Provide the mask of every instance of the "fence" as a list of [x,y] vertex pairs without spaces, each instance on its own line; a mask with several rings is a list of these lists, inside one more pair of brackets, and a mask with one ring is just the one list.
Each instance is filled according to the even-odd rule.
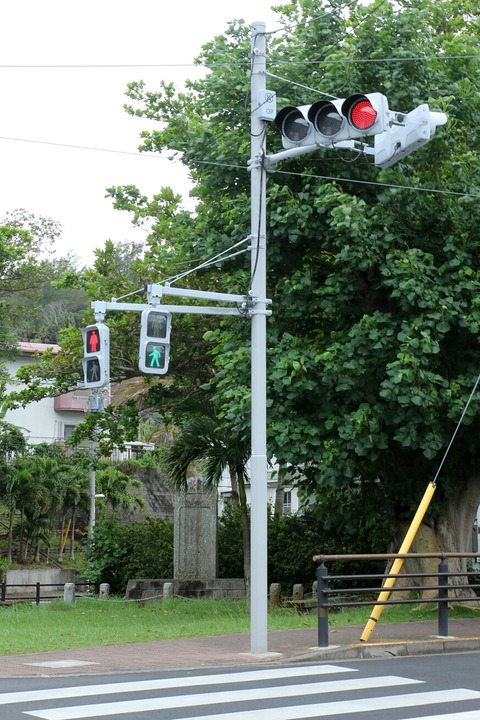
[[[471,582],[450,584],[449,579],[454,577],[463,578],[478,576],[478,571],[474,572],[463,571],[449,572],[447,558],[478,559],[478,553],[410,553],[406,554],[328,555],[313,556],[313,561],[318,563],[317,574],[318,640],[318,647],[329,647],[328,613],[330,608],[363,606],[438,603],[438,635],[442,637],[448,636],[448,605],[452,600],[449,595],[449,590],[468,589],[473,591],[480,590],[480,585]],[[358,575],[329,575],[325,563],[337,561],[358,561],[393,560],[398,559],[439,559],[438,572]],[[351,581],[355,579],[362,580],[410,579],[437,578],[437,585],[413,585],[388,588],[389,592],[437,591],[436,597],[375,600],[339,599],[345,596],[379,593],[382,587],[334,588],[330,585],[336,581]],[[480,601],[480,597],[461,597],[462,602]]]
[[[58,583],[42,583],[38,582],[30,584],[9,584],[2,582],[0,585],[0,604],[6,604],[13,602],[34,602],[37,606],[42,602],[50,601],[67,595],[66,586],[74,586],[75,594],[78,588],[86,588],[86,592],[91,592],[98,594],[100,585],[92,583],[68,583],[63,586],[61,594],[58,589],[60,587]],[[8,588],[15,588],[15,592],[20,587],[24,592],[7,593]],[[41,590],[49,588],[50,592]],[[52,592],[52,588],[56,588],[56,592]]]

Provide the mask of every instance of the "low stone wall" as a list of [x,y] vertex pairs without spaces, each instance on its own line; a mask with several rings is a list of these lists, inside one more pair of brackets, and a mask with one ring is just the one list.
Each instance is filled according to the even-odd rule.
[[126,600],[145,600],[163,598],[165,583],[173,584],[173,594],[183,597],[199,597],[221,599],[219,598],[241,599],[245,597],[245,584],[243,579],[230,579],[196,580],[152,579],[132,579],[128,581],[125,597]]
[[[54,593],[63,594],[65,583],[75,583],[76,579],[76,571],[73,569],[53,568],[41,569],[30,568],[28,569],[7,569],[5,578],[5,582],[7,586],[6,592],[6,596],[13,595],[35,595],[35,586],[37,582],[43,585],[53,585],[44,590],[45,594]],[[32,587],[23,587],[28,584]]]

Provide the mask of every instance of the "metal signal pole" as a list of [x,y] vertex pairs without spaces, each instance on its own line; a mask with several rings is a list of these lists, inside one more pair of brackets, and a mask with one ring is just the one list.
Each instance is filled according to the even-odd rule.
[[259,94],[266,89],[266,51],[265,22],[253,22],[251,37],[252,58],[251,73],[251,227],[251,277],[250,292],[253,308],[251,323],[251,515],[251,586],[250,591],[251,653],[259,655],[268,653],[268,603],[267,580],[267,477],[266,422],[266,314],[266,179],[265,162],[266,148],[265,123],[257,114]]

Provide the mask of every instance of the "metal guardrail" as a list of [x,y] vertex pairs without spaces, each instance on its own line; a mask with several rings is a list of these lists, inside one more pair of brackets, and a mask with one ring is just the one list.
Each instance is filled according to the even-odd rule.
[[[12,602],[34,602],[37,606],[43,601],[58,599],[64,595],[64,586],[58,583],[42,583],[20,584],[16,583],[8,584],[3,581],[0,585],[0,606]],[[74,583],[75,587],[75,592],[80,587],[89,589],[93,588],[94,593],[98,595],[98,584],[94,583]],[[58,588],[62,586],[62,591],[54,594],[42,593],[42,589],[47,588]],[[7,594],[7,589],[10,588],[21,588],[26,590],[26,592],[15,594]]]
[[[318,643],[318,647],[328,647],[329,643],[328,613],[330,608],[365,606],[434,603],[438,604],[438,636],[448,637],[448,604],[453,601],[448,592],[453,589],[463,589],[480,590],[480,584],[470,583],[449,584],[449,579],[455,577],[466,578],[479,575],[479,573],[466,571],[448,572],[447,558],[462,558],[479,559],[479,553],[446,553],[369,554],[361,555],[315,555],[312,560],[318,563],[317,576]],[[429,559],[440,559],[437,572],[357,575],[329,575],[325,562],[366,560],[365,561],[406,559]],[[338,597],[381,592],[382,587],[343,588],[332,588],[331,583],[337,581],[350,581],[354,579],[367,580],[384,580],[388,578],[405,579],[438,578],[437,585],[411,585],[389,588],[390,592],[406,592],[430,590],[437,591],[437,596],[430,598],[415,598],[376,600],[350,600],[342,601]],[[480,602],[480,597],[462,597],[461,602]]]

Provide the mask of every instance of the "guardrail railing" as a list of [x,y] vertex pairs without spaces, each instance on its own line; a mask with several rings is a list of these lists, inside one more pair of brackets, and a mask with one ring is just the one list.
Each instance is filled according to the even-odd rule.
[[[467,558],[479,560],[479,553],[444,553],[373,554],[357,555],[317,555],[313,557],[314,562],[318,563],[317,572],[318,643],[318,647],[329,647],[329,632],[328,617],[329,609],[344,607],[433,603],[438,604],[438,636],[448,637],[448,604],[453,601],[448,592],[454,589],[470,589],[474,592],[480,589],[480,585],[471,582],[450,584],[449,580],[454,577],[463,578],[478,576],[478,572],[461,571],[449,572],[447,560],[451,558]],[[325,563],[337,561],[367,561],[405,559],[429,559],[440,559],[437,572],[354,575],[329,575]],[[414,579],[437,578],[436,585],[414,585],[392,586],[388,591],[396,593],[418,591],[437,591],[436,597],[400,598],[381,600],[376,599],[360,600],[341,600],[341,596],[347,596],[377,593],[381,592],[382,587],[331,587],[336,581],[369,580],[384,580],[388,578]],[[480,597],[462,597],[460,602],[480,602]]]

